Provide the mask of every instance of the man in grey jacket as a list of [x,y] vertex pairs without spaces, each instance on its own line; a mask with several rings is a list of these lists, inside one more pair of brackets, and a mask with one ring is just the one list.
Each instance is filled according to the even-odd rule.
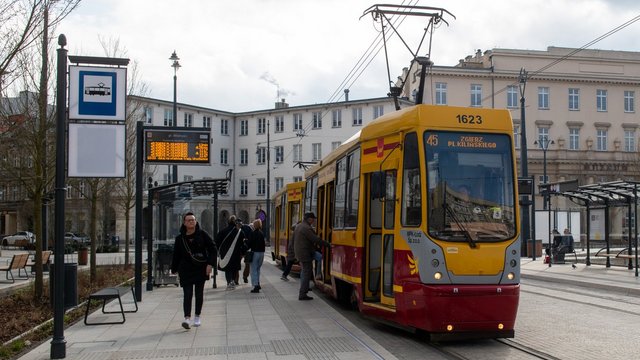
[[309,288],[309,282],[312,278],[312,261],[316,247],[320,245],[329,246],[330,244],[318,237],[312,227],[312,225],[315,221],[316,217],[314,213],[304,213],[303,221],[295,227],[294,234],[294,240],[295,256],[301,264],[302,270],[300,276],[300,281],[299,300],[312,300],[313,298],[307,295]]

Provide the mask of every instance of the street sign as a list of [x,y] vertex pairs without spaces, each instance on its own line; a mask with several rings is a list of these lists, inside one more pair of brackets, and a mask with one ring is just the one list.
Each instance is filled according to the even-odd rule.
[[518,189],[519,195],[532,195],[533,193],[533,178],[529,177],[525,178],[521,177],[519,178],[518,179]]
[[125,117],[126,85],[126,68],[122,68],[79,66],[69,66],[70,81],[69,86],[69,119],[80,120],[101,120],[124,121]]

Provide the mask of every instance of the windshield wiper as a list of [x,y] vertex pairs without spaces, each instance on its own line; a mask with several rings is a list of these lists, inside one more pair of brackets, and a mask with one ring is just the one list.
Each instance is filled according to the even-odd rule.
[[[453,210],[447,203],[445,199],[442,205],[444,209],[445,213],[445,225],[446,223],[446,214],[448,213],[451,217],[455,223],[463,233],[465,238],[469,244],[471,248],[475,248],[476,244],[472,238],[471,235],[464,225],[460,222]],[[445,194],[445,198],[446,200],[446,196]]]

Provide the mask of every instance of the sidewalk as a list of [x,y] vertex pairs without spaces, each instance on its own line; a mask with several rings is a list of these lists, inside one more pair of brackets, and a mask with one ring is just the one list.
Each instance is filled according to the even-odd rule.
[[[395,359],[394,356],[353,325],[318,296],[311,301],[298,301],[298,279],[287,282],[279,280],[281,273],[270,260],[264,262],[261,278],[262,293],[252,294],[250,284],[242,284],[229,292],[224,285],[212,290],[210,280],[206,285],[201,327],[186,330],[181,327],[182,315],[182,289],[172,285],[143,292],[138,313],[126,313],[126,323],[117,325],[86,326],[82,321],[65,330],[66,350],[67,359],[164,359],[169,358],[192,359],[268,359],[279,358],[292,360],[299,359]],[[51,343],[47,341],[20,359],[49,359]],[[117,315],[104,315],[98,311],[90,315],[91,322],[103,319],[117,319]],[[131,296],[127,295],[123,301],[126,310],[131,305]],[[219,286],[224,280],[224,274],[220,273],[217,278]]]
[[[201,327],[185,330],[180,325],[182,318],[182,292],[179,287],[171,286],[155,288],[151,291],[144,290],[138,313],[127,313],[125,324],[117,325],[87,326],[81,321],[65,330],[66,350],[67,359],[165,359],[169,358],[192,359],[334,359],[338,360],[367,359],[395,359],[395,357],[337,312],[318,295],[311,301],[297,301],[298,279],[283,283],[279,278],[281,273],[270,259],[265,259],[261,279],[262,291],[258,294],[251,294],[249,284],[242,284],[234,290],[227,291],[223,285],[224,276],[221,272],[217,277],[219,288],[212,290],[210,281],[206,285]],[[588,266],[578,263],[574,269],[571,264],[544,264],[541,257],[535,261],[522,257],[522,278],[568,285],[621,291],[631,294],[640,294],[640,278],[635,277],[635,271],[622,267]],[[49,359],[51,345],[50,339],[20,359],[26,360]],[[90,315],[92,321],[106,320],[119,315],[104,315],[97,311]],[[122,300],[126,309],[132,300],[130,294]]]

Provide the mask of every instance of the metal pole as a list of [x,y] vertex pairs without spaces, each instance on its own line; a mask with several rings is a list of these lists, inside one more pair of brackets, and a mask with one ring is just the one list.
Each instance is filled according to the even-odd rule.
[[[531,227],[533,235],[531,239],[531,243],[533,244],[531,248],[532,250],[532,254],[530,254],[532,261],[536,260],[537,235],[536,234],[536,207],[535,202],[531,202],[531,212],[533,215],[531,218]],[[533,186],[533,178],[532,180],[532,195],[531,193],[532,198],[535,198],[535,186]],[[542,242],[541,244],[541,249],[542,247]]]
[[57,112],[56,129],[56,161],[55,184],[55,208],[54,267],[55,281],[53,285],[54,290],[53,299],[54,308],[53,329],[53,338],[51,342],[50,357],[54,359],[66,358],[66,341],[64,337],[64,265],[64,233],[65,211],[65,162],[66,158],[65,149],[65,136],[67,75],[67,51],[64,47],[67,43],[66,38],[62,33],[58,38],[58,43],[60,47],[57,51],[57,95],[56,108]]
[[265,231],[266,238],[265,240],[266,244],[270,244],[270,225],[269,227],[270,221],[270,124],[268,119],[267,122],[267,184],[266,207],[266,215],[264,227]]
[[[519,76],[519,87],[521,98],[520,97],[521,117],[521,139],[520,148],[521,152],[520,156],[521,176],[524,178],[528,177],[528,172],[527,161],[528,157],[527,152],[526,127],[525,112],[525,93],[527,78],[527,72],[522,67]],[[521,229],[522,247],[524,253],[526,253],[528,241],[530,240],[530,214],[529,210],[530,200],[529,195],[522,196],[522,214]],[[535,246],[535,242],[532,247],[533,248]]]
[[[177,126],[177,68],[178,67],[174,66],[174,74],[173,81],[174,79],[173,94],[173,118],[174,126]],[[171,182],[173,183],[177,183],[178,181],[178,174],[177,165],[172,165],[172,177]]]
[[[141,301],[142,281],[142,216],[143,198],[142,194],[143,190],[143,183],[142,179],[143,175],[143,159],[144,155],[143,146],[144,142],[143,135],[143,121],[137,121],[136,138],[136,174],[135,185],[136,189],[135,202],[135,266],[134,270],[135,274],[135,291],[136,301]],[[151,262],[150,258],[148,260],[148,266]]]
[[152,274],[154,269],[152,269],[152,262],[151,260],[153,255],[152,250],[153,252],[153,191],[152,186],[154,185],[149,177],[148,186],[148,199],[147,206],[148,210],[147,225],[147,250],[148,258],[147,265],[148,263],[147,274],[147,280],[146,291],[153,291],[153,281]]

